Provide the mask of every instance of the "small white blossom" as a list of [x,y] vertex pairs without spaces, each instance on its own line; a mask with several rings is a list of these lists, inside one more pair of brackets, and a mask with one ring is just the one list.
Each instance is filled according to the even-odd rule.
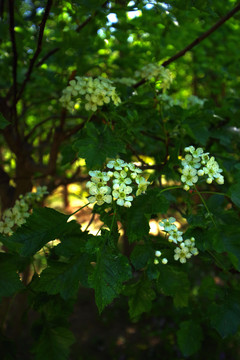
[[156,257],[160,257],[161,255],[161,251],[157,250],[156,252],[155,250],[155,255]]
[[2,233],[10,236],[16,228],[22,225],[26,222],[26,218],[30,216],[29,211],[35,203],[41,201],[47,193],[47,189],[44,185],[43,187],[37,187],[35,192],[29,192],[24,195],[20,195],[18,200],[17,200],[12,208],[5,210],[2,217],[3,221],[0,221],[0,233]]
[[173,217],[168,218],[170,219],[164,219],[158,224],[163,227],[165,228],[163,229],[167,232],[169,232],[169,231],[177,229],[176,226],[175,224],[174,226],[174,222],[177,220]]
[[178,229],[173,229],[175,230],[170,230],[169,232],[169,236],[168,240],[169,242],[173,242],[177,244],[177,242],[181,242],[183,241],[182,232],[177,230]]
[[185,152],[191,153],[185,156],[181,163],[183,167],[182,172],[181,180],[184,184],[184,190],[188,191],[190,187],[197,183],[198,179],[198,176],[202,177],[207,174],[206,183],[211,184],[214,180],[220,185],[224,183],[224,178],[221,174],[223,170],[219,166],[219,165],[213,156],[209,158],[209,153],[204,153],[202,148],[197,148],[196,150],[194,146],[189,146],[189,147],[184,148]]
[[109,161],[107,165],[108,168],[112,169],[114,168],[116,170],[121,171],[124,167],[125,165],[126,167],[126,163],[122,160],[120,159],[116,159],[118,160]]
[[186,166],[183,170],[182,172],[181,181],[185,183],[189,186],[191,186],[198,181],[197,171],[196,169],[189,166]]
[[144,177],[140,177],[140,180],[138,177],[136,180],[137,185],[138,183],[138,188],[136,194],[136,196],[138,196],[146,191],[148,186],[151,183],[147,181]]
[[186,263],[186,260],[189,259],[192,255],[187,247],[179,248],[178,246],[174,251],[175,253],[174,258],[177,262],[178,259],[181,263]]
[[[146,191],[147,187],[150,183],[142,176],[139,175],[143,171],[135,167],[135,165],[131,163],[127,163],[121,159],[111,160],[106,164],[107,168],[112,170],[105,172],[101,172],[100,170],[88,171],[91,178],[86,184],[90,194],[89,201],[92,203],[97,202],[98,205],[105,203],[103,202],[111,203],[113,199],[118,204],[116,205],[127,207],[131,207],[134,196],[133,191],[133,186],[137,185],[136,196],[137,196],[141,193]],[[133,179],[132,174],[135,173],[137,178]],[[110,199],[109,194],[112,198]],[[135,182],[133,185],[133,180]]]
[[101,77],[94,79],[91,77],[82,77],[76,76],[76,78],[70,81],[68,86],[62,91],[62,95],[60,99],[61,104],[71,112],[79,108],[81,103],[85,103],[85,108],[87,111],[91,111],[95,112],[99,106],[110,103],[111,100],[116,106],[122,101],[119,97],[116,92],[112,82],[108,79]]

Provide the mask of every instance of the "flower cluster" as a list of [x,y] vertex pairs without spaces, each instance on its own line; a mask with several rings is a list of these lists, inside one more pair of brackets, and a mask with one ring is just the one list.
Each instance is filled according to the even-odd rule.
[[90,111],[96,112],[97,108],[109,103],[111,101],[117,106],[121,101],[115,90],[115,88],[112,81],[108,79],[101,77],[96,78],[88,77],[82,77],[76,76],[75,79],[70,81],[68,86],[63,91],[61,96],[60,101],[65,108],[72,112],[80,107],[82,102],[85,104],[85,110]]
[[192,186],[197,183],[199,177],[206,175],[206,182],[210,185],[214,179],[218,184],[224,184],[224,178],[221,174],[223,170],[219,166],[219,165],[213,156],[209,157],[209,153],[204,153],[202,148],[197,148],[196,150],[194,146],[189,146],[184,149],[187,154],[182,162],[181,162],[183,167],[182,171],[181,182],[185,183],[184,188],[185,190],[189,190],[191,185]]
[[[195,246],[195,239],[196,238],[192,237],[189,239],[184,240],[182,235],[183,233],[177,229],[176,225],[173,223],[177,220],[173,217],[168,218],[170,219],[165,219],[160,222],[159,225],[163,227],[165,232],[168,237],[168,241],[173,243],[177,246],[176,247],[174,251],[174,258],[177,262],[178,260],[182,263],[186,263],[187,259],[191,258],[194,255],[198,255],[198,250]],[[156,256],[160,256],[161,252],[156,250],[155,255]],[[159,254],[160,252],[160,255],[156,255]]]
[[132,78],[128,78],[124,77],[122,78],[114,78],[113,80],[114,82],[122,84],[128,86],[133,86],[136,82],[137,81]]
[[192,107],[197,106],[201,108],[203,107],[206,100],[207,99],[202,99],[194,95],[191,95],[187,100],[187,106],[188,108]]
[[138,168],[132,163],[127,163],[120,159],[108,161],[107,166],[108,170],[104,172],[98,170],[88,172],[92,179],[85,184],[89,190],[90,195],[91,195],[88,199],[90,203],[95,203],[96,201],[99,206],[105,203],[110,204],[114,200],[119,206],[130,207],[132,204],[134,192],[136,197],[145,192],[149,184],[149,183],[142,175],[142,170]]
[[166,110],[174,106],[180,106],[180,107],[189,109],[193,107],[203,108],[201,107],[203,107],[206,100],[207,99],[202,99],[197,97],[197,96],[192,95],[188,97],[189,98],[183,100],[181,99],[177,99],[165,93],[161,94],[159,94],[158,97],[159,100],[164,103],[164,106],[165,110]]
[[3,219],[0,223],[0,233],[11,236],[16,227],[20,226],[25,223],[27,218],[30,214],[29,211],[35,203],[40,201],[43,199],[44,195],[48,194],[47,189],[44,185],[43,187],[37,187],[36,192],[29,192],[24,195],[20,195],[19,199],[15,202],[14,206],[4,211],[2,218]]
[[145,79],[150,80],[154,77],[159,83],[160,87],[164,90],[168,89],[170,86],[172,82],[173,78],[172,74],[169,70],[162,66],[156,63],[152,63],[145,65],[140,71],[136,71],[135,74],[136,77],[141,77]]

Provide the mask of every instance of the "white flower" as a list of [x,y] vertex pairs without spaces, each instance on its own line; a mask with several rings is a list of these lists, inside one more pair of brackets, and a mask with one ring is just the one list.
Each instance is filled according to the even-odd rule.
[[90,197],[89,196],[88,201],[91,203],[97,202],[97,205],[101,205],[105,202],[110,204],[112,201],[112,196],[108,194],[112,191],[111,190],[110,187],[106,186],[104,186],[100,188],[95,187],[91,187],[89,193],[91,190],[91,195],[94,195]]
[[210,153],[205,153],[201,155],[201,162],[202,164],[206,164],[209,160],[209,155],[208,154]]
[[167,264],[168,262],[169,261],[165,258],[162,259],[162,264]]
[[129,186],[121,185],[118,190],[113,190],[112,194],[115,199],[117,199],[117,204],[120,206],[130,207],[131,205],[131,201],[133,201],[133,196],[128,195],[132,192],[132,188]]
[[128,185],[132,183],[132,181],[128,176],[127,178],[127,174],[125,170],[121,170],[120,172],[116,171],[113,174],[113,175],[115,178],[112,183],[117,185],[114,187],[115,189],[119,188],[116,186],[119,185],[124,184]]
[[178,259],[181,263],[186,263],[186,259],[190,258],[193,255],[188,251],[190,250],[186,247],[181,248],[177,247],[174,251],[175,253],[174,258],[177,262]]
[[161,255],[161,251],[157,250],[156,252],[155,250],[155,255],[156,257],[160,257]]
[[181,162],[182,166],[186,167],[187,166],[192,167],[197,169],[201,167],[200,159],[201,161],[200,157],[194,158],[192,155],[188,154],[184,157],[186,158]]
[[203,169],[204,173],[209,176],[208,177],[208,178],[213,180],[215,178],[219,178],[220,174],[222,171],[222,169],[220,169],[218,163],[216,162],[214,157],[211,157],[209,161],[208,161],[206,165]]
[[134,163],[130,163],[126,164],[126,167],[129,168],[130,171],[138,173],[142,173],[142,170],[136,167]]
[[164,219],[158,224],[163,227],[165,228],[163,229],[167,232],[169,232],[169,231],[177,229],[176,226],[177,225],[172,224],[177,220],[173,217],[168,218],[170,219]]
[[12,233],[12,231],[11,227],[8,223],[1,221],[0,222],[0,233],[8,235]]
[[108,162],[107,167],[111,169],[115,168],[113,169],[120,171],[124,168],[125,165],[126,167],[126,163],[123,160],[119,159],[115,160],[113,160]]
[[190,151],[194,159],[195,158],[199,158],[203,153],[203,149],[201,148],[194,149],[194,151],[191,147]]
[[92,182],[97,183],[101,181],[101,182],[105,182],[106,184],[107,180],[108,182],[110,178],[108,174],[109,173],[103,172],[97,170],[95,171],[89,171],[89,175],[91,176],[91,180]]
[[185,147],[184,150],[186,152],[192,152],[196,149],[195,148],[194,146],[187,146],[189,147]]
[[136,183],[138,184],[138,188],[136,194],[136,196],[138,196],[146,191],[148,186],[151,183],[147,181],[144,177],[140,177],[140,179],[138,178],[136,178]]
[[189,166],[186,166],[183,170],[182,172],[181,181],[186,183],[189,186],[191,186],[198,181],[197,170]]
[[97,105],[95,100],[94,102],[94,98],[90,95],[88,93],[85,97],[85,98],[87,101],[85,105],[85,109],[88,111],[93,111],[93,112],[97,111]]
[[177,244],[177,242],[181,242],[183,241],[182,232],[177,230],[178,229],[173,229],[175,230],[170,230],[169,232],[169,236],[168,240],[169,242],[173,242]]

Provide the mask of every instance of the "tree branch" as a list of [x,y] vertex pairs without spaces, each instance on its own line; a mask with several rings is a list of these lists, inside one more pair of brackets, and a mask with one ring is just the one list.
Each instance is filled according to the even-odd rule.
[[[57,47],[48,52],[36,65],[36,67],[38,67],[42,65],[48,58],[60,50],[60,49],[61,48]],[[93,14],[88,17],[84,22],[77,27],[76,32],[80,32],[89,22],[95,18],[98,12],[98,10],[96,10]],[[107,5],[108,1],[105,1],[101,6],[101,8],[103,8]]]
[[[21,87],[17,97],[17,102],[21,97],[22,95],[24,90],[27,83],[30,79],[33,68],[37,58],[40,53],[42,49],[42,43],[45,26],[49,15],[51,6],[52,6],[53,0],[48,0],[47,3],[43,17],[41,23],[39,27],[39,34],[38,39],[37,48],[34,55],[31,60],[29,66],[28,70],[25,76],[25,79]],[[10,0],[9,0],[10,2],[12,1]]]
[[[229,19],[240,10],[240,2],[237,6],[230,11],[224,16],[214,25],[212,27],[197,38],[187,46],[183,49],[161,64],[164,68],[165,67],[176,60],[184,55],[193,48],[209,36],[221,26]],[[132,87],[137,88],[143,84],[147,81],[146,79],[142,79]]]
[[42,65],[47,59],[55,53],[61,49],[58,47],[54,49],[53,49],[46,54],[36,65],[36,67],[38,67]]
[[17,61],[18,57],[17,52],[15,35],[14,26],[14,0],[9,0],[9,28],[11,41],[12,45],[13,57],[13,65],[12,69],[13,81],[13,107],[14,113],[16,116],[16,112],[17,86]]
[[[97,15],[98,11],[97,9],[96,11],[94,11],[92,15],[91,15],[81,24],[80,24],[76,30],[76,32],[78,32],[84,28],[91,20],[93,20],[96,15]],[[108,0],[104,2],[101,6],[101,8],[103,8],[107,5],[108,1]]]

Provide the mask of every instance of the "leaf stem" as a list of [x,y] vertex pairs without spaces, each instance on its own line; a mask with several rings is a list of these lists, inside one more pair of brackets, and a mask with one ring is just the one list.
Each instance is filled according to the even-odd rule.
[[162,189],[160,192],[161,193],[169,190],[181,188],[182,190],[182,186],[172,186],[174,187],[170,187]]
[[201,194],[198,190],[195,184],[194,187],[196,192],[200,198],[207,211],[207,212],[211,219],[215,227],[217,228],[217,226],[213,217],[204,199]]
[[110,237],[113,227],[116,216],[116,210],[114,202],[113,204],[113,214],[110,230],[108,238],[109,237]]
[[225,193],[216,192],[208,191],[204,191],[202,192],[198,192],[201,194],[213,194],[225,196],[229,198],[231,197],[227,194]]
[[90,202],[86,204],[74,212],[70,214],[69,213],[69,217],[73,216],[75,214],[80,211],[80,210],[84,208],[90,204]]

